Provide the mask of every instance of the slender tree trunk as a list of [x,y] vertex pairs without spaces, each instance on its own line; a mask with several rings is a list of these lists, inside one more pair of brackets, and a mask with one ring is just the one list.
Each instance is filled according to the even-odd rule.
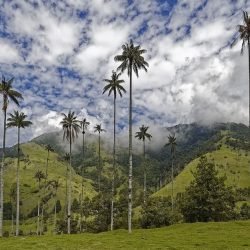
[[130,68],[129,76],[130,78],[130,93],[129,112],[129,172],[128,189],[128,232],[131,233],[132,231],[132,167],[133,169],[132,162],[132,64],[131,61],[129,66]]
[[100,192],[101,186],[100,188],[101,184],[101,179],[100,181],[101,177],[101,166],[100,151],[100,131],[99,134],[99,152],[98,150],[99,154],[99,164],[98,179],[98,190],[100,194]]
[[65,200],[65,205],[64,212],[66,218],[67,216],[67,211],[68,197],[68,176],[69,168],[69,164],[67,161],[66,176],[66,185]]
[[172,190],[171,194],[172,212],[174,211],[174,195],[173,190],[174,192],[174,186],[173,182],[174,176],[173,172],[174,164],[174,160],[172,155],[172,162],[171,166],[172,164],[171,171],[171,177],[172,181],[171,182],[172,186],[171,190],[172,188],[171,192]]
[[71,163],[72,165],[71,161],[72,155],[71,156],[72,152],[72,128],[70,128],[70,160],[69,177],[69,185],[68,190],[69,188],[68,197],[68,213],[67,220],[68,227],[67,230],[69,235],[71,232],[71,166],[72,168]]
[[143,199],[144,205],[146,202],[146,176],[147,178],[146,173],[146,168],[145,153],[145,140],[143,140],[143,154],[144,168],[144,195]]
[[20,160],[20,129],[18,126],[18,151],[17,168],[16,177],[17,185],[17,189],[16,193],[17,191],[16,208],[16,236],[20,235],[19,234],[19,220],[20,204],[20,194],[19,185],[20,187],[19,180],[20,182],[19,177]]
[[114,122],[113,127],[114,125],[113,136],[113,165],[112,182],[111,199],[111,231],[113,230],[114,224],[114,198],[115,186],[115,182],[116,164],[116,98],[114,94]]
[[57,200],[57,196],[55,193],[55,201],[54,214],[54,234],[56,234],[56,228],[57,214],[56,204]]
[[4,179],[3,177],[4,173],[4,168],[5,154],[5,150],[6,132],[6,109],[4,109],[4,123],[3,140],[2,158],[2,160],[0,172],[0,237],[4,236],[3,235],[3,197]]
[[14,219],[13,210],[12,208],[12,213],[11,218],[12,216],[11,229],[11,233],[14,237]]
[[248,61],[249,65],[248,64],[249,67],[249,73],[248,71],[249,75],[249,136],[248,139],[250,144],[250,39],[248,36],[248,56],[249,58],[248,59],[249,63]]
[[[81,187],[81,194],[80,209],[80,232],[82,232],[82,228],[83,214],[82,208],[83,206],[83,178],[84,162],[84,156],[85,150],[84,152],[85,140],[84,141],[85,133],[84,128],[83,126],[83,130],[82,132],[83,136],[82,147],[82,163],[81,174],[82,178]],[[84,127],[84,124],[83,125]]]
[[40,196],[38,202],[37,218],[37,235],[39,235],[40,229]]
[[[44,193],[44,197],[45,197],[47,184],[48,176],[48,172],[49,156],[49,151],[48,149],[47,156],[46,164],[45,177]],[[42,205],[41,218],[41,234],[43,234],[44,230],[44,207],[45,205],[43,201]]]

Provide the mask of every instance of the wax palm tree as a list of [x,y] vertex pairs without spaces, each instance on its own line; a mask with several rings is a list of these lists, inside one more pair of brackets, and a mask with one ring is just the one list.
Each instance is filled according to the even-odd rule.
[[82,209],[83,205],[83,176],[84,164],[85,148],[85,133],[87,129],[90,124],[86,119],[87,118],[83,118],[80,122],[82,133],[82,161],[81,174],[82,178],[81,187],[81,193],[80,208],[80,232],[82,232],[82,223],[83,213]]
[[138,133],[137,131],[135,137],[139,139],[137,140],[142,140],[143,142],[143,154],[144,164],[143,162],[144,168],[144,187],[143,185],[144,194],[143,198],[144,204],[146,201],[146,170],[145,153],[146,153],[145,142],[146,139],[151,140],[152,136],[152,135],[147,132],[149,128],[149,127],[142,125],[139,129]]
[[233,41],[234,42],[230,45],[233,46],[239,41],[237,40],[241,39],[242,40],[241,53],[242,55],[244,52],[244,50],[247,45],[248,51],[248,61],[249,85],[249,143],[250,141],[250,18],[247,11],[243,11],[243,25],[239,25],[237,26],[238,30],[238,34]]
[[112,191],[111,197],[112,195],[111,206],[111,231],[113,230],[113,226],[114,222],[113,221],[114,201],[115,183],[116,161],[116,102],[117,92],[122,98],[122,94],[127,92],[121,84],[124,83],[124,80],[120,80],[119,78],[121,74],[122,73],[117,73],[114,71],[112,71],[111,79],[104,79],[104,81],[108,83],[104,88],[103,90],[103,94],[107,91],[109,91],[108,94],[109,97],[112,92],[113,94],[114,116],[113,119],[114,119],[113,128],[113,164],[112,183]]
[[171,197],[172,211],[173,213],[174,207],[174,195],[173,193],[174,189],[173,185],[174,171],[174,161],[175,157],[176,149],[177,144],[175,135],[169,135],[168,138],[168,143],[164,146],[170,146],[171,158],[171,178],[172,188]]
[[[46,178],[44,173],[42,171],[38,170],[37,170],[34,176],[34,177],[38,182],[39,191],[40,193],[41,185],[41,180]],[[38,236],[40,232],[41,234],[40,227],[40,194],[38,200],[37,216],[37,234]]]
[[20,190],[19,192],[20,183],[19,185],[20,180],[19,176],[20,160],[20,129],[30,127],[32,124],[32,122],[27,120],[24,120],[28,117],[22,112],[16,111],[15,110],[13,114],[9,114],[9,118],[7,120],[7,128],[17,127],[18,132],[17,155],[17,165],[16,176],[17,184],[16,189],[17,187],[16,195],[17,193],[16,204],[16,236],[20,235],[19,234],[19,222],[20,206],[19,208],[20,200]]
[[64,133],[63,134],[63,139],[65,139],[69,142],[70,148],[70,150],[69,155],[70,153],[69,164],[70,168],[69,169],[69,178],[68,197],[68,204],[67,227],[67,231],[69,235],[71,231],[70,223],[71,221],[71,172],[72,148],[72,144],[77,136],[80,129],[79,121],[78,121],[76,116],[74,112],[69,111],[67,115],[63,113],[62,112],[63,118],[63,120],[59,123],[62,125]]
[[3,123],[4,123],[3,134],[3,141],[2,158],[2,162],[0,168],[0,237],[2,237],[3,233],[3,194],[4,182],[3,178],[4,170],[5,152],[6,134],[6,117],[8,105],[10,100],[14,102],[18,107],[19,105],[19,99],[23,99],[21,94],[12,88],[12,85],[14,78],[7,80],[3,77],[1,82],[0,85],[0,94],[2,95],[3,99],[2,109],[4,114],[4,118]]
[[129,114],[129,175],[128,198],[128,231],[132,233],[132,227],[131,223],[132,219],[132,74],[133,70],[134,72],[138,78],[138,70],[143,69],[147,72],[148,63],[144,60],[143,54],[147,51],[143,49],[141,49],[140,45],[136,46],[135,47],[131,39],[129,44],[127,43],[123,45],[122,46],[123,51],[121,55],[119,55],[115,56],[114,60],[122,63],[120,65],[118,68],[122,72],[127,71],[130,81],[130,91]]
[[94,132],[98,132],[99,134],[99,141],[98,139],[99,144],[97,145],[99,145],[98,152],[99,159],[98,170],[98,188],[100,194],[100,189],[101,183],[100,178],[101,180],[101,161],[100,152],[101,136],[100,137],[101,132],[106,132],[104,131],[106,130],[102,129],[101,124],[97,124],[94,128],[95,129]]

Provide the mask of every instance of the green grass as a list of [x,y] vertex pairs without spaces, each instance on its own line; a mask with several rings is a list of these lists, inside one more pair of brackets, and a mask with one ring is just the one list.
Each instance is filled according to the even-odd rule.
[[[246,156],[244,151],[240,151],[240,157],[237,156],[237,151],[233,150],[229,148],[224,144],[222,144],[222,147],[218,150],[205,154],[210,162],[214,162],[219,173],[219,175],[226,175],[227,178],[226,183],[227,185],[234,186],[238,188],[245,188],[250,186],[250,159],[249,152]],[[178,176],[174,180],[174,196],[178,193],[184,192],[186,187],[188,186],[193,179],[192,171],[194,172],[200,159],[197,158],[190,162]],[[171,196],[171,183],[169,183],[152,196]]]
[[10,250],[49,249],[54,250],[99,249],[185,249],[209,249],[213,250],[220,249],[230,249],[234,250],[243,249],[250,249],[250,239],[249,235],[250,227],[250,221],[234,221],[236,222],[209,223],[179,224],[164,228],[143,230],[142,229],[134,230],[131,235],[125,230],[117,230],[113,232],[108,232],[97,234],[60,235],[54,236],[42,236],[16,237],[6,238],[0,239],[0,250]]

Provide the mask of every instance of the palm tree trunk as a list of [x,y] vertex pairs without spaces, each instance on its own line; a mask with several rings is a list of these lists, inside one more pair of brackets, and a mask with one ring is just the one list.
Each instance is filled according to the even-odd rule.
[[72,154],[71,156],[72,150],[72,128],[70,128],[70,162],[69,175],[69,179],[68,196],[68,209],[67,224],[68,228],[67,229],[69,235],[71,232],[71,162]]
[[4,166],[5,154],[5,150],[6,132],[6,109],[4,109],[4,124],[3,143],[2,156],[2,160],[0,172],[0,237],[4,236],[3,235],[3,194],[4,182],[3,178],[4,172]]
[[174,187],[173,181],[174,177],[173,170],[174,165],[173,167],[174,163],[173,156],[172,157],[172,162],[171,166],[172,164],[171,171],[171,176],[172,182],[171,180],[172,185],[171,192],[172,190],[171,194],[172,212],[174,211],[174,193],[173,195]]
[[14,237],[14,219],[13,210],[12,208],[12,212],[11,219],[12,217],[11,226],[11,233]]
[[113,141],[113,165],[112,182],[111,199],[111,231],[113,230],[114,222],[114,199],[115,183],[114,184],[115,180],[116,164],[116,98],[114,94],[114,120]]
[[69,164],[67,161],[66,176],[66,188],[65,192],[66,190],[65,195],[65,203],[64,214],[66,218],[67,216],[67,211],[68,197],[68,176],[69,168]]
[[248,57],[249,61],[249,66],[248,64],[249,68],[249,139],[248,137],[249,141],[250,144],[250,39],[248,36],[248,55],[249,59]]
[[56,197],[57,197],[55,194],[55,201],[54,214],[54,234],[56,234],[56,228],[57,214],[56,204],[57,200]]
[[17,191],[16,208],[16,236],[20,235],[19,234],[19,215],[20,205],[19,207],[20,203],[20,194],[19,185],[20,187],[19,180],[19,175],[20,159],[20,129],[18,126],[18,151],[17,168],[16,176],[17,180]]
[[144,167],[144,199],[143,197],[144,201],[143,199],[144,205],[146,202],[146,168],[145,153],[145,140],[143,140],[143,153]]
[[[46,163],[45,178],[44,192],[44,196],[45,198],[47,183],[48,175],[48,171],[49,155],[49,150],[48,150]],[[42,205],[41,218],[41,234],[43,234],[44,228],[44,205],[45,205],[43,201]]]
[[85,137],[84,139],[85,134],[84,127],[83,128],[82,135],[83,133],[82,149],[83,150],[82,153],[82,163],[81,174],[82,178],[81,187],[81,194],[80,209],[80,232],[82,232],[82,227],[83,213],[82,209],[83,205],[83,177],[84,161],[84,144],[85,140],[84,142]]
[[98,150],[99,154],[99,164],[98,179],[98,190],[100,194],[100,189],[101,183],[100,185],[101,173],[101,167],[100,152],[100,131],[99,133],[99,152]]
[[40,196],[38,202],[37,218],[37,235],[39,235],[40,229]]
[[129,76],[130,78],[130,93],[129,112],[129,172],[128,189],[128,232],[131,233],[132,231],[132,167],[133,169],[132,162],[132,64],[131,61],[129,66],[130,68]]

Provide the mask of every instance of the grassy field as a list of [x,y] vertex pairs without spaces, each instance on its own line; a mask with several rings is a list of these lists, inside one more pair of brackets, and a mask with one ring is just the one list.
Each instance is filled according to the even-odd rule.
[[[220,175],[226,175],[227,179],[226,184],[231,186],[235,186],[238,188],[245,188],[250,186],[250,166],[249,168],[250,163],[250,159],[249,152],[247,156],[244,151],[240,151],[238,157],[237,151],[227,147],[225,144],[222,144],[222,147],[218,150],[205,154],[210,162],[214,162],[218,171]],[[192,171],[194,172],[199,161],[198,158],[189,163],[184,169],[174,180],[174,196],[178,193],[184,192],[186,187],[188,186],[193,179]],[[171,183],[169,183],[152,196],[171,196]]]
[[179,224],[164,228],[141,230],[143,229],[134,230],[130,236],[126,230],[117,230],[113,232],[108,232],[97,234],[60,235],[56,236],[35,236],[12,238],[6,238],[0,239],[0,250],[10,250],[49,249],[53,250],[98,249],[212,249],[210,250],[221,249],[225,250],[228,249],[236,250],[241,249],[250,249],[250,239],[249,235],[250,229],[250,221],[234,221],[236,222],[211,223]]

